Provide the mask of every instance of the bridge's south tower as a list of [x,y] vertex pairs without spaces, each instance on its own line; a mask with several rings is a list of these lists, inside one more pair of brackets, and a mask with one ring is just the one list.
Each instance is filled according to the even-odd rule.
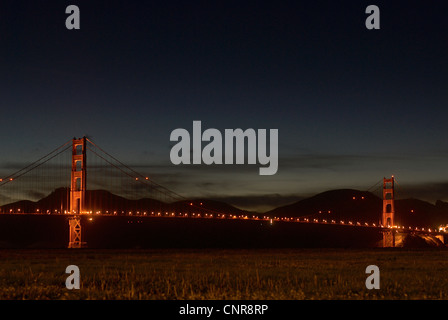
[[69,220],[69,225],[70,229],[69,234],[69,248],[81,248],[83,244],[81,240],[81,221],[80,214],[85,211],[86,176],[86,138],[84,137],[80,139],[73,139],[72,146],[72,163],[71,178],[70,201],[70,214],[73,215]]
[[[394,216],[395,212],[394,203],[394,175],[389,179],[383,178],[383,204],[382,223],[383,227],[388,228],[388,227],[392,228],[394,225]],[[395,238],[393,229],[383,231],[383,247],[395,247]]]
[[383,181],[383,208],[382,221],[382,225],[386,227],[390,226],[390,227],[394,226],[394,215],[395,211],[394,206],[394,178],[393,176],[389,179],[384,178]]

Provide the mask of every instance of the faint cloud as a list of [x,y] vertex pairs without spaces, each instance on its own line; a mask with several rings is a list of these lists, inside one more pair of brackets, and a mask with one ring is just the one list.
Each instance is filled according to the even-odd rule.
[[279,161],[279,166],[283,169],[325,169],[329,170],[349,166],[353,166],[367,163],[376,162],[376,163],[381,161],[386,162],[405,160],[405,156],[391,155],[368,155],[346,154],[334,154],[312,153],[307,154],[294,155],[281,158]]

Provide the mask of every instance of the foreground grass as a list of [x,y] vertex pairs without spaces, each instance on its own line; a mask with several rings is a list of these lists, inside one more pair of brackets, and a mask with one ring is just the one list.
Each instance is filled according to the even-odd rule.
[[[448,266],[448,250],[411,251],[399,250],[318,250],[169,250],[137,250],[133,251],[73,249],[69,250],[0,250],[0,299],[200,299],[277,299],[286,300],[309,299],[448,299],[448,278],[446,274]],[[81,290],[69,290],[65,288],[65,268],[71,264],[78,265],[81,273]],[[372,263],[380,268],[380,290],[367,290],[365,286],[365,268]]]

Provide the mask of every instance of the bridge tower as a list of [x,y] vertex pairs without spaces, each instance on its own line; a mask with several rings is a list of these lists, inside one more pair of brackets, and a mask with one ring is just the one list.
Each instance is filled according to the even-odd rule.
[[395,212],[394,203],[394,175],[390,179],[384,178],[383,181],[383,202],[382,223],[383,227],[388,228],[383,231],[383,247],[395,247],[395,236],[394,231],[392,228],[394,225],[394,216]]
[[81,248],[83,244],[81,236],[81,219],[80,215],[85,211],[86,176],[86,175],[86,137],[79,139],[72,139],[72,164],[71,177],[70,200],[70,215],[74,215],[69,218],[69,248]]

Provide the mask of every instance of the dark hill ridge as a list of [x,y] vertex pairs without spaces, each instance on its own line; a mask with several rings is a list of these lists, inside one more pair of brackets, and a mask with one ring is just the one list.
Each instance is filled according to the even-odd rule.
[[[381,232],[374,228],[353,228],[339,225],[323,224],[301,224],[291,223],[233,219],[178,219],[174,220],[158,217],[143,219],[137,215],[127,216],[126,211],[149,210],[181,210],[185,212],[199,212],[202,207],[212,211],[230,214],[252,214],[222,202],[204,199],[187,200],[169,204],[151,199],[129,200],[102,190],[87,191],[87,204],[104,211],[109,210],[110,215],[94,216],[93,221],[82,215],[83,235],[90,248],[170,248],[180,247],[201,248],[215,247],[224,248],[330,247],[374,247],[381,243]],[[283,207],[278,208],[264,214],[273,217],[306,216],[338,220],[378,223],[382,209],[382,200],[371,193],[355,190],[346,189],[328,191]],[[43,248],[66,247],[68,236],[68,225],[67,216],[50,214],[41,216],[29,214],[14,215],[2,214],[0,218],[0,248]],[[416,199],[396,200],[396,216],[397,224],[406,226],[433,227],[448,223],[448,203],[438,201],[435,205]],[[20,207],[22,212],[35,212],[37,208],[49,208],[50,212],[60,209],[61,204],[66,205],[69,194],[67,189],[57,189],[48,196],[38,201],[21,201],[0,207],[3,212]],[[409,235],[401,240],[399,245],[407,247],[434,246],[429,238]],[[117,216],[113,215],[113,210],[117,210]]]
[[[211,213],[222,213],[236,215],[250,215],[257,214],[252,212],[240,209],[230,205],[224,202],[214,200],[202,199],[197,199],[193,200],[187,200],[176,202],[172,205],[179,207],[184,208],[186,212],[191,212],[201,208]],[[193,204],[193,206],[190,205]]]
[[340,220],[353,219],[362,219],[367,222],[378,222],[382,209],[382,200],[368,192],[349,189],[341,189],[324,192],[289,205],[277,208],[266,213],[268,216],[284,216],[297,217],[312,216],[316,218],[320,218]]
[[[266,213],[266,215],[273,216],[280,216],[301,217],[308,216],[315,218],[339,221],[340,220],[357,222],[379,223],[382,211],[382,199],[368,192],[349,189],[327,191],[289,205],[277,208]],[[448,203],[437,201],[436,205],[417,199],[403,199],[395,201],[395,224],[403,226],[436,227],[442,224],[448,224]]]
[[[187,200],[170,203],[166,203],[155,199],[147,198],[132,200],[116,195],[104,190],[88,190],[86,193],[86,207],[93,212],[101,211],[103,213],[107,213],[121,215],[126,214],[130,211],[134,213],[137,212],[172,212],[172,211],[189,213],[193,212],[228,213],[226,214],[245,215],[250,214],[250,212],[236,208],[226,203],[212,200],[203,199]],[[33,213],[39,211],[45,213],[49,213],[60,212],[66,210],[69,199],[69,189],[65,188],[58,188],[49,195],[35,202],[34,201],[24,200],[4,205],[0,207],[1,212],[7,213],[11,210],[15,212],[28,213]]]
[[[340,221],[340,220],[358,222],[379,223],[382,210],[382,199],[368,192],[350,189],[341,189],[324,192],[289,205],[283,206],[259,215],[264,215],[272,217],[306,217]],[[254,213],[239,209],[223,202],[206,199],[185,200],[172,203],[166,203],[149,198],[134,200],[127,199],[103,190],[91,190],[86,192],[86,206],[95,212],[100,210],[104,213],[123,215],[130,211],[143,213],[144,212],[197,212],[222,213],[238,215],[253,215]],[[448,203],[437,201],[435,205],[418,199],[395,200],[395,221],[397,225],[427,227],[436,227],[442,224],[448,224]],[[25,200],[5,205],[0,207],[1,212],[8,213],[11,209],[16,213],[20,207],[22,213],[39,211],[52,213],[56,211],[61,211],[61,206],[66,209],[70,191],[66,188],[59,188],[46,197],[36,202]]]

